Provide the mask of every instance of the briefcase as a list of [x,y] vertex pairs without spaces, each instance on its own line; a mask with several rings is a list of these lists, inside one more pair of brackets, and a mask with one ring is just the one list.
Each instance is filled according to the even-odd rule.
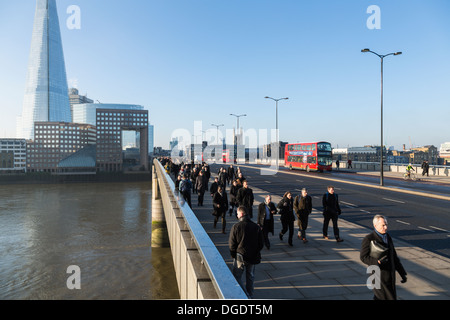
[[373,240],[371,241],[370,250],[370,256],[378,260],[380,260],[387,255],[388,249],[388,248],[377,242]]

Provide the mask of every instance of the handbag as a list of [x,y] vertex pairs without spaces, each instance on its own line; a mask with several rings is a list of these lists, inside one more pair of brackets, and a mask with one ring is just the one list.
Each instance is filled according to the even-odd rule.
[[373,240],[372,239],[370,246],[370,256],[378,260],[382,260],[383,257],[387,256],[387,253],[389,249],[381,244]]

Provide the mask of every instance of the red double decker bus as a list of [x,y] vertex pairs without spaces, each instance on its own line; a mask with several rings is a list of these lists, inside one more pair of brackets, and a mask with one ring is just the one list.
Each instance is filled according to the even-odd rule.
[[332,165],[332,150],[330,142],[316,142],[314,143],[305,143],[287,144],[285,147],[285,166],[292,170],[293,169],[302,169],[308,171],[318,171],[323,172],[324,170],[331,171]]
[[230,161],[230,150],[226,149],[222,151],[222,157],[223,163],[229,163]]

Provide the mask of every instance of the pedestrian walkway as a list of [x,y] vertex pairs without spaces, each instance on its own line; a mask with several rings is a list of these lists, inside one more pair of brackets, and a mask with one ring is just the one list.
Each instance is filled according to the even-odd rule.
[[[287,233],[283,242],[279,240],[278,235],[281,230],[281,222],[276,214],[274,236],[270,235],[271,248],[262,250],[262,262],[256,267],[254,299],[312,299],[335,300],[341,299],[358,300],[370,300],[374,297],[372,291],[367,288],[366,283],[369,276],[366,272],[367,268],[359,259],[359,251],[363,237],[372,231],[364,227],[345,221],[345,211],[339,220],[340,235],[345,241],[338,244],[334,239],[326,240],[322,238],[322,214],[315,209],[310,216],[307,234],[309,242],[305,244],[297,238],[295,232],[294,246],[290,247],[287,242]],[[406,300],[439,299],[450,300],[450,259],[410,245],[400,240],[394,239],[394,243],[398,254],[408,274],[408,283],[402,284],[398,281],[397,290],[399,299]],[[228,239],[231,226],[238,221],[234,216],[227,215],[226,235],[221,233],[221,222],[213,229],[212,200],[207,190],[203,207],[197,206],[197,196],[193,194],[192,199],[193,210],[231,270],[232,262],[228,247]],[[252,187],[255,199],[254,208],[261,202],[264,201],[265,191]],[[281,197],[272,195],[272,201],[277,204]],[[256,213],[254,209],[254,219]],[[332,235],[332,225],[330,231]]]

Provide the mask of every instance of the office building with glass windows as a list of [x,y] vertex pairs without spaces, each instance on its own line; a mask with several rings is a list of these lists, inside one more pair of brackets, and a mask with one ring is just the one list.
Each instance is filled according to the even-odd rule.
[[34,141],[29,141],[27,148],[27,171],[34,172],[49,172],[53,173],[58,171],[58,166],[61,161],[71,156],[82,149],[89,146],[95,146],[96,142],[96,127],[88,124],[80,124],[61,122],[36,122],[34,132]]
[[71,122],[71,116],[67,80],[63,50],[56,4],[56,0],[37,0],[29,59],[24,99],[22,113],[18,125],[18,138],[33,139],[34,135],[34,123],[46,121],[53,122]]
[[144,107],[142,105],[126,104],[101,103],[84,103],[80,104],[73,104],[73,123],[82,123],[94,125],[97,125],[96,121],[97,119],[96,110],[99,109],[122,110],[144,110]]
[[[86,96],[81,95],[79,94],[79,90],[76,88],[69,88],[69,99],[71,111],[72,118],[73,120],[73,105],[78,104],[82,104],[93,103],[94,101]],[[71,122],[77,122],[75,121],[71,120],[73,121]]]
[[19,172],[26,172],[26,161],[27,147],[26,140],[22,139],[2,138],[0,141],[0,173]]
[[[97,109],[120,110],[132,110],[143,111],[144,109],[143,105],[127,104],[87,103],[82,104],[73,104],[73,122],[78,123],[84,123],[98,126],[97,125]],[[122,149],[124,150],[127,148],[138,148],[140,144],[140,136],[137,132],[129,131],[122,131]],[[148,125],[148,139],[149,145],[148,147],[149,153],[153,153],[154,143],[154,126],[149,124]]]
[[148,121],[148,110],[114,109],[96,109],[97,143],[97,149],[96,153],[97,161],[97,170],[102,171],[113,172],[124,171],[123,133],[129,131],[137,134],[139,143],[138,147],[140,154],[138,167],[143,171],[148,171],[149,167],[149,155],[148,130],[149,126]]

